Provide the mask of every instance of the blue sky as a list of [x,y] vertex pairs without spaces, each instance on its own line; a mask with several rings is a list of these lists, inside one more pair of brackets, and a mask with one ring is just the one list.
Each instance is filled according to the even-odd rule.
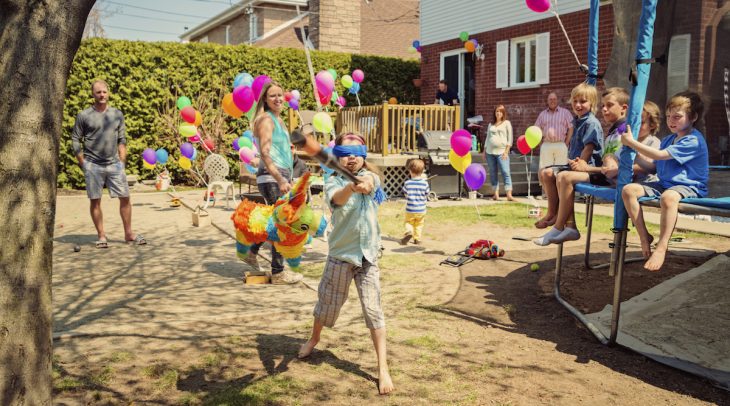
[[184,33],[186,26],[190,29],[225,10],[231,6],[241,2],[239,0],[98,0],[96,6],[101,12],[101,23],[104,29],[106,38],[149,41],[179,41],[178,36]]

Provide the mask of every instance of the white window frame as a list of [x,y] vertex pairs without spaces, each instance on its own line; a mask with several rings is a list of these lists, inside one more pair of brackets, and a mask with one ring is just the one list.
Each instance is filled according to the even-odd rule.
[[[530,76],[530,67],[532,60],[530,49],[527,45],[533,43],[535,50],[535,59],[537,59],[537,40],[536,35],[522,37],[510,39],[510,48],[509,79],[510,87],[514,88],[519,87],[530,87],[538,85],[536,78],[528,78],[531,79],[518,83],[517,80],[517,64],[518,46],[521,44],[525,44],[525,70],[523,73],[525,80]],[[537,61],[535,61],[535,72],[537,69]]]
[[[671,97],[675,94],[688,89],[689,87],[690,59],[692,45],[691,40],[691,34],[682,34],[680,35],[675,35],[671,37],[668,51],[667,70],[667,98]],[[677,47],[680,41],[685,41],[685,54],[677,54]],[[671,79],[676,79],[677,77],[681,82],[678,87],[674,88],[669,87],[673,84]]]
[[[496,87],[505,90],[515,89],[536,88],[545,84],[549,84],[550,44],[549,32],[546,32],[513,38],[508,40],[500,41],[496,43]],[[523,82],[517,83],[517,57],[519,44],[525,44],[525,69],[524,76],[527,80]],[[532,54],[531,49],[527,44],[534,44],[535,54],[535,72],[534,77],[531,77]]]

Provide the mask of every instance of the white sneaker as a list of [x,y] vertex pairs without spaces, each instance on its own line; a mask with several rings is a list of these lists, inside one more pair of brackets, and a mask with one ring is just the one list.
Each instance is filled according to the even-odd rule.
[[532,240],[537,245],[542,246],[546,246],[552,243],[554,238],[558,237],[562,232],[554,227],[552,227],[547,233],[540,237]]
[[276,285],[293,284],[300,283],[303,279],[303,275],[289,270],[285,270],[279,273],[272,274],[271,279],[271,283]]
[[568,241],[574,241],[580,239],[580,234],[578,230],[570,227],[566,227],[557,237],[553,238],[552,243],[559,244]]

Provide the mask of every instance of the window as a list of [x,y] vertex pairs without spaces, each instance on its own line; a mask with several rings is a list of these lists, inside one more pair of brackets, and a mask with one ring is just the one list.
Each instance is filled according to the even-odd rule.
[[690,43],[691,37],[689,34],[673,36],[670,41],[668,56],[667,96],[670,97],[677,93],[688,89],[689,81],[689,69]]
[[530,36],[517,38],[505,41],[501,41],[496,44],[496,88],[511,88],[532,87],[549,83],[549,33],[542,33]]
[[257,14],[253,13],[249,15],[249,41],[252,42],[258,39],[258,18]]

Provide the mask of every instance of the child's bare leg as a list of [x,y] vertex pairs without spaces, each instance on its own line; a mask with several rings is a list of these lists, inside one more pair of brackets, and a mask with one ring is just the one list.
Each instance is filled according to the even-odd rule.
[[556,177],[551,167],[541,170],[543,183],[543,187],[548,199],[547,213],[534,224],[538,228],[545,228],[555,223],[555,218],[557,211],[559,200],[556,181]]
[[678,215],[678,204],[681,199],[681,195],[675,191],[671,190],[667,190],[662,193],[660,200],[661,211],[660,222],[660,235],[654,251],[648,261],[645,263],[644,268],[651,271],[658,271],[662,267],[668,248],[668,244],[677,221]]
[[386,346],[386,332],[385,327],[374,329],[370,329],[372,340],[373,341],[377,357],[379,376],[379,393],[382,395],[392,392],[394,388],[387,363]]
[[323,324],[315,317],[312,332],[312,334],[309,340],[300,347],[298,354],[298,358],[305,358],[312,354],[311,353],[320,340],[320,335],[323,328]]
[[588,173],[571,171],[565,171],[559,173],[557,177],[557,187],[559,194],[559,203],[554,227],[559,230],[563,230],[566,224],[572,224],[575,228],[574,209],[575,184],[589,181]]
[[640,238],[643,257],[648,259],[651,255],[651,243],[654,239],[649,233],[646,227],[643,216],[643,211],[639,203],[638,199],[646,195],[644,188],[640,184],[632,183],[625,186],[622,190],[622,197],[626,210],[634,225]]

